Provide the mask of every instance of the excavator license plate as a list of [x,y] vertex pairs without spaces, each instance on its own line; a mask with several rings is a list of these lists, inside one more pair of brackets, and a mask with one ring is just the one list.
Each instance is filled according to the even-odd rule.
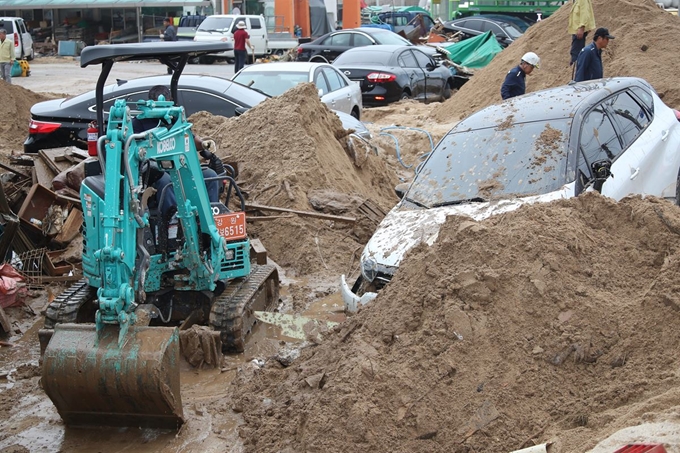
[[241,212],[236,213],[223,213],[214,215],[215,223],[220,235],[228,241],[246,238],[246,220],[245,213]]

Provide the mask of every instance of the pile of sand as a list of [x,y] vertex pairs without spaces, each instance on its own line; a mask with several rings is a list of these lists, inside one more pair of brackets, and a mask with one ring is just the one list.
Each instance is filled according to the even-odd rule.
[[655,414],[676,406],[680,400],[679,358],[680,300],[680,209],[663,200],[632,198],[616,203],[593,193],[578,198],[531,206],[477,223],[450,216],[433,247],[420,246],[408,254],[395,277],[371,304],[327,336],[322,344],[304,349],[301,358],[286,369],[272,359],[263,370],[242,374],[234,392],[233,409],[244,414],[245,423],[240,432],[248,451],[311,451],[506,452],[549,440],[556,442],[554,452],[583,452],[623,425],[655,420]]
[[312,212],[315,208],[330,214],[356,217],[361,220],[356,226],[348,226],[343,223],[306,219],[294,216],[255,224],[250,230],[253,236],[261,238],[274,260],[301,273],[311,273],[325,269],[335,273],[346,270],[356,252],[369,237],[375,225],[366,223],[355,207],[367,199],[388,211],[397,201],[393,188],[399,182],[395,171],[386,164],[385,160],[357,144],[353,149],[348,144],[348,132],[344,130],[338,117],[321,102],[313,84],[302,84],[277,97],[269,99],[248,111],[240,117],[226,118],[200,112],[190,117],[198,136],[214,138],[218,146],[218,154],[239,163],[239,184],[247,195],[248,202]]
[[[617,76],[633,76],[645,79],[654,87],[667,105],[680,109],[680,88],[673,77],[680,72],[680,61],[675,58],[677,37],[680,33],[680,22],[678,18],[658,8],[653,0],[592,0],[597,27],[607,27],[615,37],[603,53],[604,76],[608,77]],[[519,63],[522,55],[529,51],[536,52],[541,59],[541,68],[527,78],[527,93],[565,84],[571,80],[572,69],[569,65],[571,38],[567,31],[569,14],[572,3],[568,2],[550,17],[530,27],[523,36],[494,58],[490,64],[479,72],[450,99],[433,109],[432,117],[441,122],[451,122],[491,104],[501,101],[500,88],[507,72]],[[587,39],[588,45],[592,40],[592,32]]]
[[3,111],[3,119],[0,123],[0,135],[4,138],[3,145],[7,153],[14,151],[20,151],[28,133],[28,127],[30,120],[30,108],[36,103],[49,99],[48,97],[28,90],[18,85],[9,85],[0,81],[0,99],[2,99]]

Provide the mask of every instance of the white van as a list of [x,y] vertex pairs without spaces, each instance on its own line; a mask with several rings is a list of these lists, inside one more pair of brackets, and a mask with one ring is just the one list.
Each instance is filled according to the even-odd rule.
[[[236,25],[240,20],[246,23],[246,30],[250,36],[250,43],[254,46],[256,56],[261,56],[265,55],[269,52],[268,37],[265,20],[262,15],[213,15],[207,17],[199,26],[194,37],[194,41],[199,42],[212,42],[219,41],[226,37],[233,44],[233,33],[237,30]],[[234,58],[233,50],[217,54],[201,57],[200,62],[204,64],[209,64],[219,59],[225,59],[231,62]]]
[[34,57],[33,40],[31,35],[28,31],[24,21],[22,18],[14,17],[0,17],[0,27],[6,30],[8,38],[13,40],[15,45],[15,59],[21,59],[25,58],[31,61]]

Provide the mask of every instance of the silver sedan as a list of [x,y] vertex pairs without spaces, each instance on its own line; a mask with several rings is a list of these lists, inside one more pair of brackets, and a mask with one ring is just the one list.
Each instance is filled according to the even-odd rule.
[[321,99],[329,108],[349,114],[360,120],[362,109],[362,95],[360,85],[351,81],[341,72],[330,64],[306,62],[273,62],[264,64],[258,64],[245,67],[234,76],[232,80],[271,96],[277,96],[301,83],[313,82],[318,89]]

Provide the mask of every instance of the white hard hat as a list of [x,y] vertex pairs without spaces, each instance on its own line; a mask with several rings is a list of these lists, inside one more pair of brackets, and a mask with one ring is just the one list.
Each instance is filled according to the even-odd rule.
[[521,60],[533,66],[538,69],[540,65],[540,59],[536,53],[532,52],[528,52],[523,55]]

